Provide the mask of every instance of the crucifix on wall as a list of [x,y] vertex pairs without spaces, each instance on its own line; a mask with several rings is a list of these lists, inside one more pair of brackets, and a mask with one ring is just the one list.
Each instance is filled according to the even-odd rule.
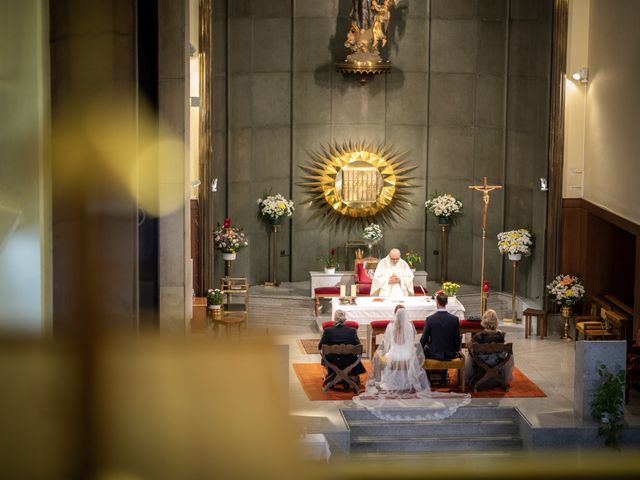
[[483,185],[472,185],[467,187],[470,189],[479,191],[483,193],[482,234],[481,270],[481,279],[480,283],[481,295],[481,315],[485,314],[486,306],[486,302],[484,302],[484,291],[483,291],[485,279],[484,275],[485,259],[485,245],[487,221],[487,212],[490,200],[489,192],[497,189],[501,189],[503,186],[493,185],[488,185],[486,175],[483,179]]

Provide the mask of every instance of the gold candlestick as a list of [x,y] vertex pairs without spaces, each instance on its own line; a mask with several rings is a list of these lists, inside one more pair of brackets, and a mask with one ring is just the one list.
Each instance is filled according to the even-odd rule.
[[504,318],[503,321],[507,323],[517,322],[516,299],[517,272],[518,260],[512,260],[512,313],[510,318]]
[[272,224],[271,227],[271,277],[269,282],[265,282],[265,287],[276,287],[280,284],[277,280],[277,242],[279,226],[278,224]]
[[569,321],[572,315],[572,310],[570,306],[562,306],[561,309],[561,315],[563,319],[564,323],[563,328],[563,334],[560,338],[567,341],[571,341],[572,338],[569,334]]
[[446,272],[447,262],[446,256],[447,256],[446,236],[449,223],[440,223],[440,241],[441,245],[440,250],[441,255],[440,260],[440,283],[442,284],[447,278]]

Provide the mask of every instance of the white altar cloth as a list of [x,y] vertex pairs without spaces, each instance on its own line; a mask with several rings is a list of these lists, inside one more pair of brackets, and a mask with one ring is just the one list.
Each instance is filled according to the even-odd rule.
[[[357,297],[356,301],[356,305],[340,305],[339,298],[332,298],[332,319],[336,310],[344,310],[347,320],[352,320],[356,321],[360,324],[368,324],[374,320],[392,320],[394,317],[394,310],[397,304],[401,303],[405,306],[409,320],[424,320],[430,315],[437,311],[436,302],[429,297],[419,296],[400,298]],[[462,320],[465,314],[465,307],[454,297],[448,299],[447,311]],[[385,301],[373,301],[377,298]]]

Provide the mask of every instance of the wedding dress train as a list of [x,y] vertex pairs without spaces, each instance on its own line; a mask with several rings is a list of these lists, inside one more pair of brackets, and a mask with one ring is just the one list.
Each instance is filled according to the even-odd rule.
[[412,323],[407,320],[405,309],[399,309],[395,320],[388,325],[385,331],[383,343],[379,346],[372,360],[372,369],[365,386],[365,391],[352,399],[355,403],[366,408],[379,418],[392,420],[441,419],[453,415],[458,408],[470,402],[470,395],[439,392],[432,392],[428,378],[423,368],[424,354],[419,342],[416,346],[416,331]]

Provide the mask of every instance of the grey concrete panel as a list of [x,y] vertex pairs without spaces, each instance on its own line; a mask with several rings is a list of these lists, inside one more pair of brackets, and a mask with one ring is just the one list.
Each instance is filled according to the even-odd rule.
[[495,76],[479,75],[477,78],[476,104],[475,117],[477,126],[500,127],[504,125],[504,107],[506,88],[505,82],[503,76]]
[[233,0],[228,2],[229,6],[229,10],[228,15],[231,17],[251,17],[251,0]]
[[426,72],[428,67],[428,25],[424,19],[414,18],[408,18],[404,24],[393,23],[393,19],[390,27],[394,30],[388,34],[389,42],[383,51],[383,58],[391,61],[394,67],[404,72]]
[[253,128],[253,140],[251,158],[251,173],[254,178],[267,179],[275,178],[282,179],[288,179],[290,172],[290,127],[279,127],[275,128]]
[[[336,34],[336,18],[301,18],[295,20],[294,29],[294,69],[297,71],[314,71],[319,68],[332,69],[333,57],[332,52],[333,46],[331,40],[332,36]],[[345,49],[344,53],[339,54],[341,58],[346,57],[347,53]]]
[[478,23],[477,72],[481,74],[497,75],[501,75],[505,73],[506,23],[502,21],[498,22],[490,22],[480,21]]
[[508,86],[509,93],[508,94],[509,101],[507,107],[508,112],[507,119],[508,128],[521,131],[536,132],[542,132],[547,130],[548,122],[546,114],[547,110],[549,86],[547,80],[536,77],[532,77],[510,76]]
[[[163,53],[158,62],[158,75],[160,79],[167,78],[180,78],[185,76],[185,43],[184,39],[185,33],[185,2],[162,1],[157,3],[158,13],[158,21],[161,23],[162,27],[158,29],[158,50]],[[100,38],[102,35],[89,35],[86,41],[90,42],[96,38]],[[110,50],[93,50],[89,49],[86,51],[97,52],[102,52]],[[89,22],[78,22],[90,24]],[[116,13],[118,9],[114,7]],[[130,46],[130,38],[128,42]]]
[[338,15],[338,0],[324,0],[320,2],[307,0],[294,0],[294,14],[296,18],[304,17],[311,18],[336,18]]
[[514,131],[509,131],[508,140],[506,179],[507,184],[522,186],[533,189],[539,184],[539,177],[535,175],[534,171],[535,157],[535,150],[537,138],[536,134]]
[[385,121],[385,105],[386,95],[384,89],[384,82],[378,79],[363,86],[351,78],[346,78],[336,72],[333,76],[334,85],[337,85],[333,92],[332,99],[332,123],[337,124],[372,124],[383,125]]
[[459,179],[470,182],[473,177],[473,161],[474,139],[473,130],[469,128],[452,128],[431,126],[429,133],[429,172],[435,174],[439,178]]
[[552,29],[550,23],[544,24],[535,23],[528,21],[514,21],[511,23],[509,44],[510,57],[509,66],[509,73],[515,75],[528,75],[545,77],[549,75],[551,56],[551,43]]
[[244,74],[230,75],[229,88],[229,115],[230,127],[246,127],[251,126],[252,120],[252,76]]
[[252,92],[253,126],[265,126],[288,125],[290,122],[290,75],[287,73],[257,73],[252,75]]
[[330,86],[331,78],[331,72],[304,72],[296,73],[294,77],[293,120],[295,125],[314,124],[328,124],[331,120],[331,100],[332,90]]
[[213,178],[218,178],[218,192],[212,192],[212,196],[216,197],[216,201],[213,203],[217,206],[221,204],[224,209],[224,195],[223,191],[226,187],[224,181],[226,174],[226,147],[227,132],[214,132],[213,137],[212,135],[213,162],[211,174]]
[[426,98],[428,79],[426,73],[411,73],[407,72],[402,75],[402,84],[397,86],[398,75],[392,74],[387,78],[386,113],[386,122],[391,124],[408,125],[424,125],[426,122]]
[[550,22],[552,17],[553,7],[553,0],[511,0],[511,6],[510,15],[513,20],[534,20],[540,22]]
[[212,114],[213,120],[213,129],[217,131],[226,129],[226,107],[227,109],[226,87],[225,76],[216,75],[213,79],[213,83],[212,87],[213,91],[213,98],[212,102],[213,106],[213,110]]
[[231,182],[247,182],[251,180],[252,176],[251,160],[252,146],[252,129],[247,128],[241,129],[231,129],[228,133],[230,141],[229,162],[229,176]]
[[524,228],[531,229],[532,219],[531,208],[533,196],[533,192],[529,189],[516,186],[507,186],[506,191],[505,224],[505,229],[510,230],[516,228]]
[[493,182],[503,183],[504,169],[504,129],[500,128],[476,128],[474,138],[474,158],[473,173],[474,181],[479,182],[485,176]]
[[362,141],[369,143],[377,144],[385,142],[385,129],[384,125],[361,124],[333,124],[331,132],[331,141],[336,142],[340,145],[344,143]]
[[[251,71],[252,53],[252,37],[253,21],[249,18],[231,18],[229,24],[229,69],[231,73],[246,73]],[[223,45],[226,43],[224,39],[216,37]],[[214,56],[214,64],[216,59]]]
[[[453,228],[449,230],[447,238],[447,275],[444,281],[453,281],[457,283],[467,283],[465,284],[478,283],[472,281],[472,275],[471,275],[474,257],[472,249],[472,235],[469,233],[461,232]],[[439,266],[440,258],[437,256],[437,267],[439,272]],[[440,248],[438,239],[438,249]]]
[[[414,251],[420,253],[423,257],[424,234],[422,228],[422,224],[417,228],[409,223],[404,222],[392,227],[385,227],[384,249],[380,252],[382,256],[386,256],[391,248],[396,248],[400,249],[402,255],[409,251]],[[423,268],[423,262],[421,262],[419,267]]]
[[[331,125],[321,125],[299,126],[296,125],[293,132],[293,157],[292,161],[293,167],[293,177],[295,182],[300,181],[304,171],[299,166],[308,163],[312,160],[308,153],[320,150],[321,145],[328,145],[331,140]],[[301,194],[301,188],[294,186],[294,193],[299,201],[300,197],[296,195]]]
[[227,43],[226,39],[227,31],[227,24],[226,20],[215,19],[213,23],[213,69],[214,75],[224,73],[226,72],[226,61],[227,49],[226,47]]
[[483,0],[477,3],[477,16],[479,20],[488,21],[493,21],[504,20],[506,16],[507,6],[509,0]]
[[386,125],[386,143],[393,146],[399,152],[407,152],[406,157],[408,163],[418,167],[410,173],[415,179],[414,183],[418,183],[424,186],[426,175],[426,150],[427,130],[425,126]]
[[436,20],[431,22],[431,72],[440,72],[473,73],[476,68],[477,38],[477,23],[475,19],[467,20]]
[[253,24],[252,59],[252,70],[255,72],[266,72],[287,71],[291,70],[291,24],[290,19],[282,18],[271,18],[267,19],[254,19]]
[[[225,18],[227,14],[227,0],[213,0],[213,14],[214,18]],[[250,0],[245,0],[248,1]]]
[[477,0],[432,0],[431,5],[431,14],[432,18],[460,19],[461,18],[475,18],[477,10]]
[[252,0],[252,15],[255,17],[291,17],[292,12],[291,9],[291,0]]
[[431,84],[429,120],[429,125],[450,126],[468,126],[473,125],[475,105],[475,76],[467,74],[441,74],[433,74],[431,78]]
[[[321,270],[323,266],[318,257],[327,255],[332,244],[331,237],[331,233],[325,229],[303,230],[298,229],[294,219],[294,227],[292,247],[292,264],[293,270],[292,281],[309,280],[309,271],[314,271]],[[332,245],[337,247],[340,245]]]

